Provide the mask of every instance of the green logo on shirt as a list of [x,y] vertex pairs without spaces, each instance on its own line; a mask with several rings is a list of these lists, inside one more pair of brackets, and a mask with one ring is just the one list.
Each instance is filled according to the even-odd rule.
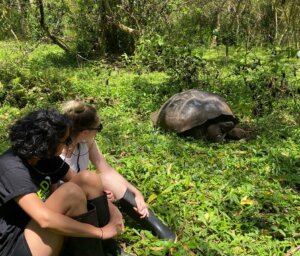
[[40,189],[37,192],[38,197],[43,201],[44,201],[49,197],[50,193],[51,181],[49,176],[45,177],[45,179],[41,181],[39,185]]

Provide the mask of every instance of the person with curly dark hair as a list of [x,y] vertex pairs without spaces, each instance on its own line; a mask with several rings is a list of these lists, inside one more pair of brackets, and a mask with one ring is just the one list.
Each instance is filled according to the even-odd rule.
[[[17,120],[10,129],[9,136],[12,147],[0,156],[0,256],[49,256],[59,255],[64,243],[71,244],[70,248],[74,248],[72,255],[83,255],[87,256],[104,255],[102,240],[111,238],[119,234],[124,228],[122,216],[116,206],[106,200],[104,196],[102,183],[98,175],[88,171],[77,174],[71,171],[68,164],[59,156],[65,146],[71,144],[70,131],[70,121],[66,116],[53,109],[45,109],[32,112]],[[65,182],[55,190],[51,190],[52,185],[61,180]],[[100,216],[96,208],[101,208],[105,216]]]

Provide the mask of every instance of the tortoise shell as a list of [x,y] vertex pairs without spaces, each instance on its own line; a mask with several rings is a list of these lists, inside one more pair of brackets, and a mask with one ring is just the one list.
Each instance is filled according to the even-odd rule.
[[239,122],[226,102],[225,99],[215,94],[195,89],[191,89],[174,95],[165,102],[160,109],[151,116],[154,125],[162,128],[167,131],[172,131],[178,133],[182,133],[196,127],[202,126],[209,123],[210,124],[221,121],[233,121],[235,125]]

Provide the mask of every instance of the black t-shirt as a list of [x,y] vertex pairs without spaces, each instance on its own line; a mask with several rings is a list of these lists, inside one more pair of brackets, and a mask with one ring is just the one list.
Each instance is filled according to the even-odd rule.
[[18,196],[25,195],[31,193],[36,193],[44,202],[50,194],[50,185],[56,183],[64,177],[69,169],[69,165],[63,161],[60,157],[53,157],[53,158],[41,161],[35,168],[31,167],[26,161],[15,155],[9,150],[0,156],[0,256],[8,256],[14,246],[16,240],[20,234],[22,234],[24,229],[30,220],[30,218],[14,200]]

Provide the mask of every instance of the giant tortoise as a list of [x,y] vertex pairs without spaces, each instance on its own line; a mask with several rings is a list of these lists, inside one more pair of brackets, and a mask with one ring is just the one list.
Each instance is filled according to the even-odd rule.
[[158,111],[151,114],[151,119],[155,127],[159,127],[167,131],[171,131],[184,136],[191,136],[198,139],[200,138],[204,138],[210,141],[217,142],[223,141],[225,139],[231,139],[238,140],[245,137],[245,132],[243,129],[236,127],[238,120],[229,107],[223,98],[215,94],[195,89],[191,89],[174,95],[166,101]]

